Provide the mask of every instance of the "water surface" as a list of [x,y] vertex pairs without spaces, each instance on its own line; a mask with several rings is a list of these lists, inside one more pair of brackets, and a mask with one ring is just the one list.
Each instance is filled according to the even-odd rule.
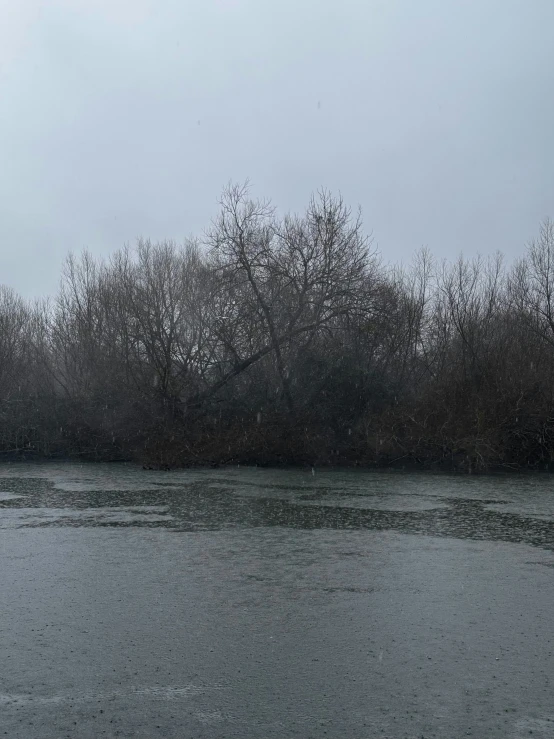
[[237,468],[199,471],[151,472],[124,465],[50,465],[0,466],[0,736],[48,739],[74,737],[370,737],[554,737],[554,654],[554,481],[550,476],[477,477],[349,471],[270,470]]

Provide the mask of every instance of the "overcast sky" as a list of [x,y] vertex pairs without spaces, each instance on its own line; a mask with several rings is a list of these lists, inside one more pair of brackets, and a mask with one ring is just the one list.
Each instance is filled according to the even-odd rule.
[[256,195],[271,197],[280,209],[301,211],[313,190],[321,186],[341,192],[349,203],[362,206],[364,221],[387,260],[408,261],[416,248],[426,244],[439,257],[502,251],[512,258],[537,231],[541,220],[554,214],[554,0],[74,0],[0,0],[0,281],[31,297],[54,292],[65,254],[85,248],[104,256],[139,236],[180,240],[203,231],[215,214],[222,185],[250,178]]

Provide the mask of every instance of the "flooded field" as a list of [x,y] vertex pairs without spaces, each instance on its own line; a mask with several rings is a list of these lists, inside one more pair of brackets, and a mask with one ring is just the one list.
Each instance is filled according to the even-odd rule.
[[50,465],[0,466],[0,735],[15,739],[93,739],[97,737],[282,739],[286,737],[453,739],[470,736],[480,739],[554,738],[554,477],[546,476],[480,477],[340,471],[233,469],[149,473],[126,465]]

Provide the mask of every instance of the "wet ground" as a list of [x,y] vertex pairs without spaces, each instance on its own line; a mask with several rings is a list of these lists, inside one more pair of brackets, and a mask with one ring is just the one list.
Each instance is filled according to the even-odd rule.
[[6,465],[0,468],[0,735],[15,739],[93,739],[105,737],[240,739],[331,738],[487,739],[554,738],[554,478],[549,476],[475,477],[347,471],[320,472],[235,469],[157,473],[119,465]]

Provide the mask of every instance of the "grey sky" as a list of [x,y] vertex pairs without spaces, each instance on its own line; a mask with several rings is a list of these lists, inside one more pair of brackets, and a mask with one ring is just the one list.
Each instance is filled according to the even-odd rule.
[[536,232],[541,218],[554,215],[554,0],[172,0],[0,0],[0,281],[30,296],[54,292],[65,253],[86,248],[104,256],[139,235],[180,240],[205,228],[216,211],[218,195],[226,181],[251,178],[254,194],[270,196],[281,209],[300,210],[319,185],[341,191],[349,204],[362,206],[365,223],[387,260],[406,260],[423,243],[439,256],[500,250],[513,257]]

